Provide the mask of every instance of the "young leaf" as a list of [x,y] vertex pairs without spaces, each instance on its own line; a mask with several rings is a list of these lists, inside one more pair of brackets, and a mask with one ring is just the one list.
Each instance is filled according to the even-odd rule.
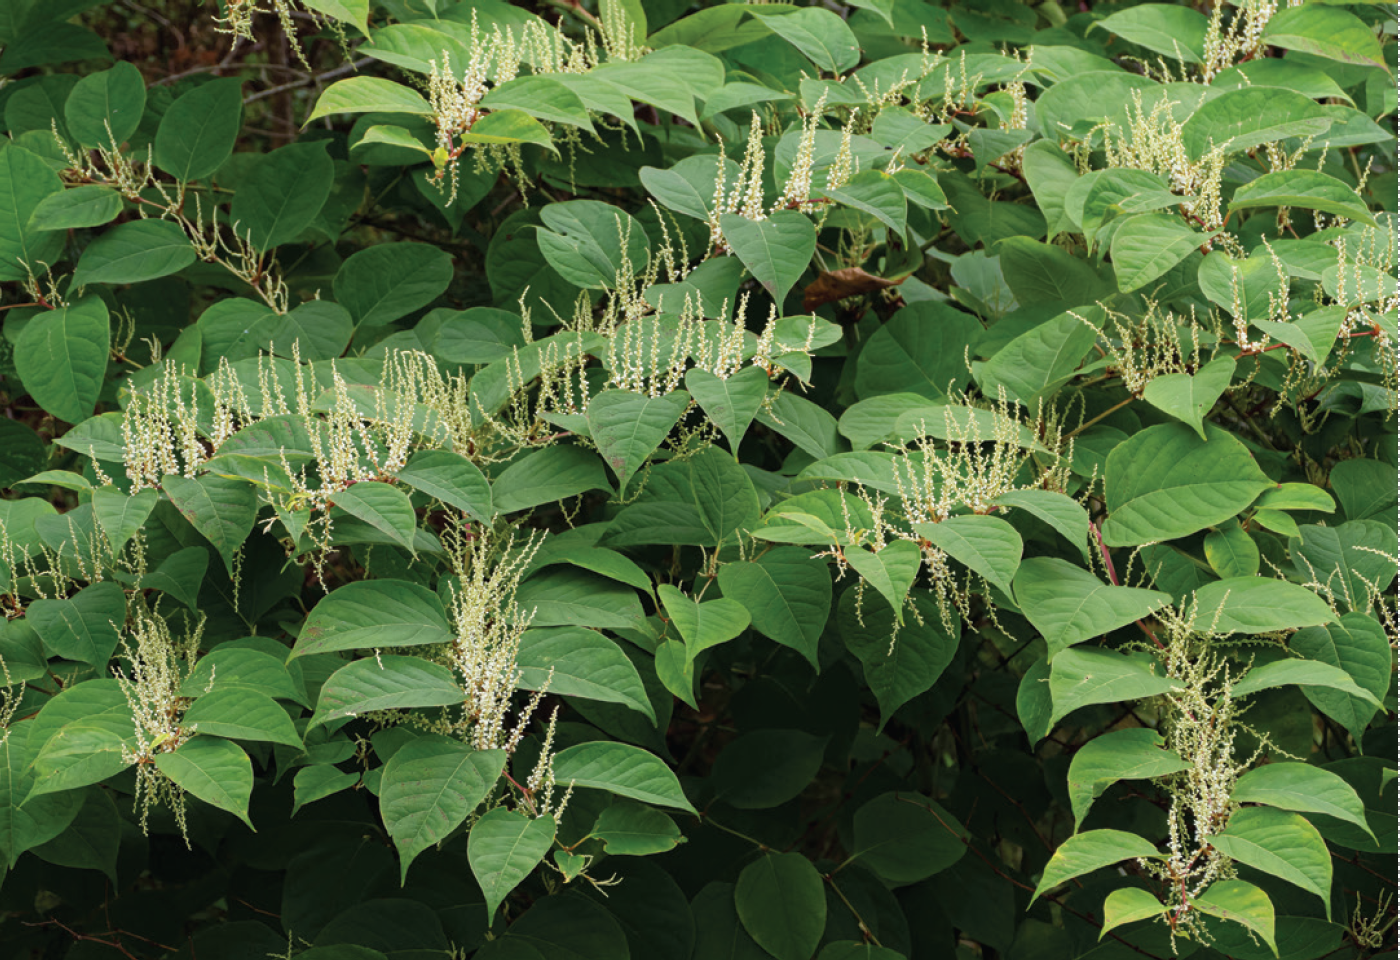
[[624,856],[641,856],[667,852],[675,847],[685,839],[671,817],[651,807],[626,799],[615,801],[601,812],[589,835],[603,841],[608,854]]
[[[460,741],[432,735],[417,738],[396,751],[385,765],[380,790],[380,810],[386,827],[400,853],[401,878],[406,878],[409,866],[420,852],[445,839],[472,813],[499,779],[507,759],[504,750],[475,750]],[[472,849],[479,824],[468,840],[473,872],[481,878]],[[545,848],[553,840],[553,822],[549,821]],[[492,828],[488,827],[482,843],[490,837]]]
[[1103,906],[1104,923],[1099,935],[1099,941],[1111,930],[1122,925],[1158,916],[1166,912],[1170,909],[1149,892],[1140,888],[1128,887],[1112,891],[1105,899]]
[[422,96],[409,87],[392,81],[371,77],[353,77],[336,82],[322,92],[313,111],[307,118],[306,125],[323,116],[339,113],[402,113],[426,116],[433,116],[433,108]]

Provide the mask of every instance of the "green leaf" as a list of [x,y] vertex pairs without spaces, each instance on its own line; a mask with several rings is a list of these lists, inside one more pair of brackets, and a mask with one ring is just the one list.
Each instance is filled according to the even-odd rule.
[[1335,616],[1330,607],[1313,592],[1300,585],[1267,577],[1240,577],[1211,582],[1195,592],[1197,611],[1192,621],[1193,629],[1208,629],[1220,634],[1237,633],[1253,634],[1320,625],[1332,621]]
[[1142,213],[1127,217],[1114,234],[1110,247],[1120,292],[1131,292],[1159,280],[1209,239],[1210,235],[1196,232],[1178,216],[1158,213]]
[[182,697],[197,698],[211,689],[240,688],[254,690],[273,698],[304,702],[305,694],[297,689],[282,659],[268,652],[230,645],[222,645],[200,657],[193,670],[181,686],[179,692]]
[[383,654],[377,657],[358,660],[340,668],[325,681],[320,690],[315,713],[307,729],[340,719],[374,711],[451,705],[464,702],[466,696],[450,670],[442,665],[418,657]]
[[155,165],[181,182],[205,179],[221,167],[231,154],[242,126],[242,82],[234,77],[207,81],[177,98],[162,116],[155,137],[153,154]]
[[860,50],[858,41],[844,20],[831,11],[817,7],[804,7],[788,12],[770,12],[766,10],[752,10],[746,11],[775,34],[783,38],[822,70],[834,74],[839,74],[855,66],[860,60]]
[[[855,380],[856,393],[863,399],[889,394],[915,394],[933,400],[943,400],[966,384],[969,376],[963,359],[964,351],[981,329],[973,317],[946,304],[922,301],[901,309],[872,335],[859,354]],[[929,420],[941,424],[942,416],[930,416]],[[852,435],[845,429],[843,416],[843,434]]]
[[458,454],[444,450],[422,450],[413,455],[397,475],[397,479],[437,499],[447,505],[455,507],[481,523],[490,523],[495,515],[489,483],[475,464]]
[[161,479],[161,489],[185,518],[212,543],[223,559],[230,576],[235,576],[235,557],[254,527],[258,507],[256,489],[246,481],[213,474],[206,474],[194,479],[169,474]]
[[196,736],[183,744],[176,751],[167,753],[157,752],[153,761],[158,770],[185,791],[217,808],[230,812],[252,828],[248,815],[248,806],[253,785],[251,761],[243,750],[231,741],[212,737]]
[[1092,23],[1090,29],[1101,29],[1152,51],[1188,63],[1201,63],[1204,57],[1204,43],[1209,21],[1205,15],[1189,7],[1181,7],[1164,3],[1147,3],[1125,9]]
[[[1362,613],[1351,612],[1343,615],[1341,619],[1322,626],[1301,629],[1290,638],[1290,648],[1307,658],[1341,668],[1362,688],[1378,699],[1382,698],[1389,686],[1393,655],[1383,628],[1376,620]],[[1327,688],[1310,686],[1303,689],[1304,694],[1318,709],[1344,726],[1358,743],[1377,710],[1373,704]]]
[[671,817],[651,807],[628,800],[618,800],[603,810],[590,833],[592,837],[602,840],[609,855],[640,856],[667,852],[685,840]]
[[516,597],[522,618],[534,611],[530,623],[537,626],[580,626],[604,629],[632,629],[640,627],[643,620],[641,604],[633,588],[577,568],[561,568],[532,576],[521,585]]
[[34,209],[29,220],[29,229],[38,231],[45,230],[61,230],[94,227],[108,223],[121,213],[123,205],[121,195],[110,187],[98,184],[78,186],[48,195]]
[[1149,382],[1141,395],[1148,403],[1192,427],[1203,440],[1207,439],[1202,422],[1233,379],[1236,368],[1236,360],[1228,356],[1220,356],[1199,368],[1195,374],[1175,373],[1156,377]]
[[451,643],[456,638],[441,602],[433,592],[420,585],[404,580],[355,581],[338,588],[317,603],[302,628],[292,652],[293,657],[343,650],[385,648]]
[[[1033,142],[1026,147],[1022,159],[1022,170],[1035,199],[1049,226],[1046,242],[1052,242],[1061,232],[1078,232],[1077,225],[1065,212],[1065,196],[1079,176],[1079,170],[1057,145],[1057,140],[1042,139]],[[1045,48],[1037,46],[1033,50],[1035,55],[1040,55]]]
[[84,250],[73,276],[74,286],[96,283],[136,283],[167,276],[185,268],[196,260],[196,253],[184,231],[176,224],[169,221],[149,219],[125,223],[103,233]]
[[444,251],[424,243],[405,242],[368,246],[347,258],[336,273],[333,284],[336,300],[349,311],[357,324],[368,327],[378,327],[399,319],[429,304],[447,289],[454,275],[452,257]]
[[957,640],[944,631],[939,609],[926,592],[915,593],[914,600],[920,618],[909,618],[902,627],[896,624],[893,610],[880,598],[867,593],[857,614],[855,590],[847,590],[842,596],[837,608],[837,624],[847,647],[862,663],[864,676],[880,707],[881,729],[900,706],[932,687],[948,667],[957,652]]
[[116,729],[114,711],[99,718],[85,718],[70,722],[47,739],[37,751],[33,761],[34,779],[26,805],[36,797],[70,790],[101,782],[125,770],[131,764],[128,759],[134,746],[133,723],[128,707],[124,729]]
[[1260,551],[1253,538],[1237,521],[1231,520],[1222,523],[1205,535],[1204,551],[1211,568],[1220,576],[1227,579],[1250,578],[1257,575],[1260,562]]
[[459,139],[465,142],[498,145],[529,143],[538,145],[557,153],[547,128],[526,111],[515,109],[498,109],[478,119],[467,132],[461,134]]
[[43,272],[42,264],[56,262],[63,251],[65,239],[63,233],[30,226],[31,215],[43,200],[64,190],[63,183],[55,172],[39,157],[22,148],[10,147],[0,151],[0,281],[20,280]]
[[884,546],[878,552],[859,546],[844,552],[848,564],[887,601],[895,612],[896,623],[903,624],[903,607],[922,563],[922,557],[918,546],[909,541],[896,540]]
[[[380,791],[380,809],[386,828],[400,853],[401,877],[405,879],[410,865],[419,853],[447,838],[482,802],[501,776],[507,758],[504,750],[475,750],[465,743],[440,736],[422,736],[411,741],[394,753],[385,765]],[[473,829],[468,843],[473,872],[481,876],[471,845],[479,843],[475,832],[499,810],[490,812]],[[553,821],[540,821],[535,833],[547,827],[546,849],[553,839]],[[489,826],[481,842],[489,840],[493,828]]]
[[1130,923],[1159,916],[1171,909],[1149,892],[1140,888],[1128,887],[1112,891],[1105,899],[1103,906],[1104,923],[1099,935],[1099,940],[1112,929]]
[[726,378],[721,378],[699,367],[691,368],[685,375],[685,387],[710,420],[721,430],[728,442],[730,450],[737,458],[740,443],[767,395],[768,375],[762,367],[756,365],[746,367]]
[[1128,655],[1100,648],[1072,647],[1061,652],[1052,662],[1049,683],[1054,709],[1052,724],[1078,708],[1095,704],[1134,701],[1158,696],[1180,688],[1178,683],[1159,674],[1160,664],[1145,655]]
[[485,898],[488,924],[492,922],[497,908],[504,900],[530,873],[553,845],[555,834],[555,820],[547,815],[536,819],[499,807],[490,811],[474,824],[468,837],[468,860]]
[[1254,504],[1257,509],[1288,510],[1310,510],[1331,513],[1336,510],[1336,502],[1331,494],[1322,488],[1310,483],[1286,483],[1276,485],[1261,494]]
[[739,602],[747,609],[754,629],[773,640],[802,654],[815,669],[818,665],[817,648],[831,609],[832,586],[830,574],[824,562],[811,559],[809,551],[794,547],[780,547],[762,554],[756,560],[727,563],[720,567],[718,575],[719,585],[725,596]]
[[59,834],[33,848],[35,856],[47,863],[78,869],[101,870],[114,884],[118,882],[116,867],[119,852],[122,821],[111,795],[102,789],[88,789],[44,798],[24,807],[24,813],[35,816],[45,801],[80,802],[76,816]]
[[540,251],[551,266],[568,282],[585,289],[611,290],[618,285],[630,282],[634,274],[646,268],[650,255],[647,233],[636,219],[617,207],[595,200],[577,200],[546,205],[540,214],[544,227],[535,232]]
[[199,697],[184,714],[182,723],[204,734],[234,739],[278,743],[300,749],[302,741],[286,711],[269,697],[244,687],[234,686],[214,690]]
[[1273,903],[1265,892],[1252,884],[1237,880],[1224,880],[1215,882],[1192,901],[1193,908],[1205,914],[1244,925],[1249,931],[1258,936],[1278,955],[1278,950],[1275,938],[1275,913]]
[[668,435],[689,405],[689,394],[681,389],[658,397],[650,397],[630,391],[609,389],[600,393],[590,401],[586,412],[590,434],[600,454],[618,478],[620,490],[625,490],[630,479]]
[[509,513],[565,499],[594,489],[609,489],[602,463],[597,455],[578,447],[560,445],[535,451],[516,461],[494,479],[492,490],[495,509],[501,513]]
[[1275,762],[1258,767],[1245,773],[1237,780],[1230,800],[1239,803],[1258,803],[1296,812],[1318,813],[1353,823],[1370,835],[1372,831],[1366,821],[1364,804],[1351,785],[1334,773],[1316,766],[1297,762]]
[[1182,141],[1190,159],[1199,159],[1212,149],[1219,149],[1228,154],[1246,151],[1262,145],[1291,137],[1305,138],[1323,134],[1332,124],[1322,105],[1300,94],[1278,88],[1260,87],[1245,87],[1225,92],[1203,103],[1182,128]]
[[[878,170],[865,170],[856,174],[839,187],[825,187],[820,194],[841,204],[872,216],[901,238],[907,231],[907,205],[904,191],[893,177]],[[813,10],[821,8],[802,8]]]
[[1073,645],[1100,636],[1145,617],[1173,602],[1169,594],[1147,589],[1106,585],[1088,570],[1059,558],[1033,557],[1022,562],[1014,580],[1015,596],[1020,609],[1047,641],[1050,659],[1054,662],[1060,653]]
[[761,947],[778,960],[808,960],[815,951],[825,927],[827,908],[821,877],[808,859],[800,853],[769,853],[744,868],[739,875],[734,896],[736,909],[745,929]]
[[1326,687],[1366,701],[1378,707],[1381,702],[1368,691],[1358,686],[1344,670],[1319,661],[1296,659],[1284,659],[1252,668],[1232,689],[1232,696],[1239,698],[1267,689],[1293,685],[1304,687]]
[[578,127],[591,132],[593,128],[586,106],[576,93],[554,78],[541,75],[525,75],[495,86],[480,100],[480,106],[489,110],[514,109],[536,118]]
[[67,599],[33,601],[28,607],[26,619],[38,634],[50,655],[86,663],[103,674],[119,641],[120,632],[125,628],[127,609],[125,593],[118,584],[109,580],[89,585]]
[[1210,839],[1210,843],[1226,856],[1296,885],[1320,897],[1329,920],[1332,876],[1331,857],[1325,842],[1312,824],[1298,814],[1267,807],[1251,807],[1238,810],[1231,815],[1224,831]]
[[761,221],[753,221],[737,214],[721,214],[719,221],[725,242],[753,276],[759,281],[780,306],[807,268],[816,248],[816,232],[809,218],[796,211],[782,210]]
[[334,494],[333,505],[377,529],[410,552],[414,552],[414,535],[417,524],[417,515],[407,494],[390,483],[375,481],[361,481]]
[[75,85],[65,104],[65,118],[69,132],[83,147],[115,149],[129,139],[136,131],[141,121],[147,98],[145,82],[139,69],[129,62],[119,61],[111,68],[85,76]]
[[1157,731],[1145,728],[1135,728],[1107,732],[1090,741],[1074,754],[1069,767],[1068,786],[1077,831],[1093,802],[1108,787],[1120,780],[1165,777],[1191,768],[1175,751],[1163,749],[1164,739]]
[[1182,424],[1163,424],[1143,429],[1115,448],[1108,456],[1105,481],[1108,516],[1101,533],[1107,546],[1130,546],[1182,537],[1236,516],[1271,484],[1241,441],[1218,427],[1208,426],[1206,441]]
[[1008,594],[1012,593],[1012,580],[1020,566],[1023,547],[1022,538],[1009,523],[992,516],[971,515],[950,517],[937,524],[920,523],[912,525],[915,532],[941,550]]
[[1265,174],[1238,188],[1230,202],[1227,210],[1232,213],[1241,210],[1275,207],[1298,207],[1341,216],[1373,225],[1375,220],[1365,203],[1355,191],[1340,180],[1317,171],[1302,169]]
[[30,735],[34,724],[21,722],[11,726],[0,745],[0,859],[12,868],[22,853],[47,842],[69,830],[83,803],[83,795],[75,791],[55,793],[35,798],[30,802],[21,806],[32,788],[34,775],[30,767]]
[[1380,43],[1374,32],[1355,14],[1335,6],[1312,4],[1307,6],[1282,10],[1269,20],[1261,37],[1273,46],[1294,50],[1345,63],[1384,67],[1386,62]]
[[127,542],[141,529],[160,500],[159,493],[148,487],[128,495],[113,487],[100,487],[93,490],[92,503],[95,517],[108,541],[113,557],[120,555]]
[[580,627],[528,629],[521,638],[515,662],[521,673],[520,688],[531,690],[547,690],[552,694],[621,704],[644,715],[654,723],[656,718],[636,667],[616,643],[596,631]]
[[[1111,294],[1112,290],[1086,260],[1075,256],[1061,248],[1023,236],[1013,236],[995,245],[1007,283],[1020,304],[1026,305],[1040,301],[1061,301],[1070,306],[1091,304]],[[1081,321],[1077,321],[1081,327],[1088,327]]]
[[711,772],[711,783],[717,799],[737,809],[771,809],[794,799],[809,787],[821,767],[828,738],[790,729],[759,729],[745,732],[726,745],[717,758]]
[[1135,858],[1162,859],[1156,847],[1138,835],[1117,830],[1106,829],[1090,831],[1073,836],[1057,848],[1046,867],[1032,897],[1032,902],[1046,892],[1070,880],[1126,860]]
[[554,781],[558,784],[594,788],[647,803],[694,812],[675,775],[660,759],[640,748],[623,743],[599,741],[580,744],[565,749],[555,755],[553,766]]
[[[66,422],[78,423],[90,417],[102,387],[107,367],[110,338],[109,314],[106,304],[97,296],[86,296],[66,306],[36,314],[21,330],[14,347],[14,362],[25,389],[45,411]],[[9,150],[0,152],[0,159],[9,154]]]
[[248,238],[257,251],[262,252],[295,239],[310,225],[325,204],[334,181],[334,165],[326,150],[326,141],[309,141],[285,146],[259,157],[246,179],[242,180],[230,208],[230,216],[239,235]]
[[368,22],[370,11],[369,0],[302,0],[307,8],[353,26],[363,34],[369,36]]
[[431,105],[419,94],[408,86],[384,79],[371,77],[352,77],[336,82],[322,92],[311,115],[306,118],[305,126],[323,116],[341,113],[403,113],[430,117],[434,114]]
[[855,813],[853,859],[872,870],[887,883],[900,885],[918,882],[950,867],[963,857],[968,848],[969,835],[958,819],[937,803],[915,793],[892,792],[882,794],[864,803]]
[[749,612],[742,604],[727,598],[697,603],[673,586],[662,584],[656,591],[670,619],[685,642],[688,659],[692,660],[703,650],[726,642],[740,635],[750,624]]
[[320,763],[304,767],[298,770],[293,779],[294,797],[292,814],[294,818],[301,808],[317,800],[325,798],[355,786],[360,780],[360,774],[356,772],[344,772],[332,764]]
[[1088,551],[1089,517],[1083,507],[1065,494],[1035,488],[1007,492],[990,501],[995,505],[1012,507],[1023,510],[1043,521],[1059,533],[1087,559]]
[[843,451],[845,446],[839,434],[839,426],[834,417],[822,407],[791,392],[780,392],[759,416],[760,422],[796,445],[799,450],[816,459],[823,459]]

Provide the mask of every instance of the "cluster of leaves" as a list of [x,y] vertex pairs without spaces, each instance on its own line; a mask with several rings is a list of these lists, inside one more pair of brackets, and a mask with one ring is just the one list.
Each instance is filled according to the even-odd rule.
[[1,942],[15,956],[687,958],[1290,957],[1394,956],[1396,540],[1395,19],[1386,5],[953,3],[871,0],[809,6],[617,0],[536,8],[484,0],[225,0],[217,23],[240,42],[320,43],[355,60],[297,87],[306,129],[289,145],[244,140],[255,82],[203,73],[154,84],[81,22],[102,0],[11,0],[0,14],[0,281],[5,281],[0,424]]

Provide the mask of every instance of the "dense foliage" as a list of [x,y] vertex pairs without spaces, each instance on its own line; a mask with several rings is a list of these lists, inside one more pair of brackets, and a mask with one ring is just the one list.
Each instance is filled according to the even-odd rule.
[[925,3],[918,0],[695,5],[688,0],[263,0],[219,4],[9,0],[0,6],[0,311],[0,605],[0,855],[6,956],[548,960],[1395,957],[1396,330],[1395,9],[1371,3]]

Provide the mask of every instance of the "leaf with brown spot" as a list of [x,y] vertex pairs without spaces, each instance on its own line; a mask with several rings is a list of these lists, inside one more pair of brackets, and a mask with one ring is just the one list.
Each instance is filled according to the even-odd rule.
[[820,274],[816,280],[804,289],[803,304],[804,311],[811,311],[822,305],[865,293],[896,285],[896,281],[874,275],[859,267],[850,267]]

